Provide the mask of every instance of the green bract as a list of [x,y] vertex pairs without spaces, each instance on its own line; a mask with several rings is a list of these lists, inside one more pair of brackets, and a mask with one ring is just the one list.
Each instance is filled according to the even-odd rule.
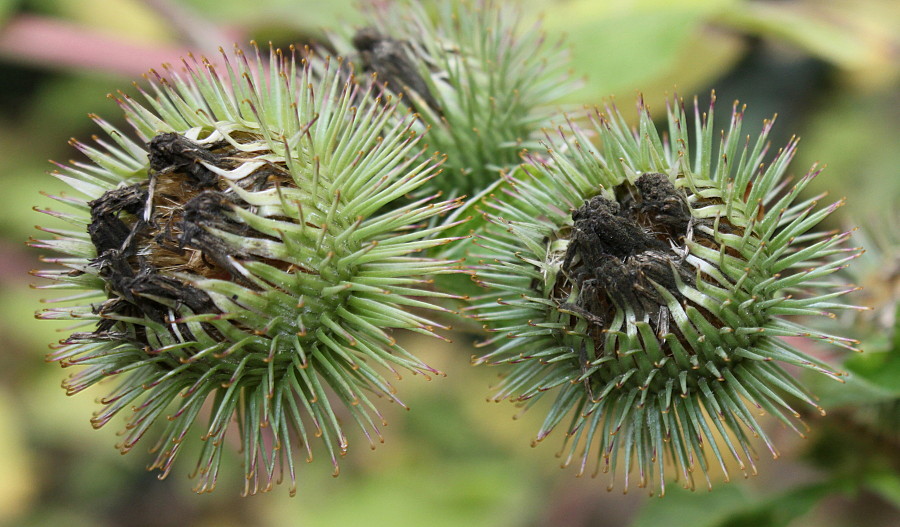
[[556,397],[536,440],[541,441],[568,416],[564,465],[572,462],[623,477],[626,490],[631,479],[664,493],[667,464],[693,489],[695,473],[708,477],[709,464],[719,464],[727,480],[729,457],[746,473],[755,471],[752,436],[760,436],[774,456],[776,449],[756,421],[758,410],[765,410],[796,431],[799,413],[790,406],[795,398],[817,408],[812,398],[783,366],[806,368],[836,378],[841,375],[824,363],[797,350],[785,337],[802,337],[852,348],[853,341],[818,333],[784,316],[826,315],[843,306],[834,299],[847,291],[829,276],[859,254],[841,246],[850,234],[814,231],[815,226],[842,203],[817,209],[817,198],[798,197],[817,173],[816,168],[792,184],[784,175],[796,148],[796,139],[766,162],[769,121],[755,142],[741,136],[742,112],[736,108],[716,150],[711,115],[695,110],[693,132],[680,99],[668,107],[668,134],[658,132],[642,102],[638,127],[631,129],[615,108],[591,116],[603,152],[592,147],[586,133],[568,126],[552,137],[549,157],[535,156],[483,202],[491,225],[479,238],[482,261],[477,274],[489,291],[470,308],[495,336],[483,343],[490,351],[475,362],[510,365],[495,399],[511,399],[529,406],[549,393]]
[[375,73],[373,81],[397,92],[405,92],[404,99],[418,113],[421,124],[429,129],[427,140],[429,147],[448,155],[444,174],[429,184],[454,196],[473,195],[495,181],[499,170],[518,164],[522,148],[539,149],[538,135],[554,114],[552,106],[578,86],[569,78],[567,54],[558,46],[548,46],[539,27],[522,29],[521,15],[515,7],[486,0],[467,2],[441,1],[430,12],[420,1],[400,0],[372,4],[367,13],[370,26],[355,33],[333,36],[335,46],[344,55],[352,58],[358,72]]
[[348,78],[339,60],[300,59],[273,49],[268,60],[249,58],[239,51],[216,62],[184,60],[183,69],[152,73],[144,104],[124,95],[117,99],[139,140],[94,117],[109,136],[95,147],[74,143],[91,161],[60,165],[56,175],[85,197],[57,197],[71,212],[44,211],[76,226],[72,231],[48,230],[57,237],[33,243],[61,254],[47,260],[64,268],[36,273],[55,282],[48,289],[74,289],[79,293],[58,300],[67,305],[43,311],[41,318],[78,320],[90,330],[64,340],[49,360],[81,368],[63,384],[73,394],[109,378],[113,387],[92,423],[102,427],[123,409],[129,416],[120,449],[128,452],[155,424],[161,430],[152,467],[168,474],[187,437],[202,438],[197,491],[214,488],[225,438],[236,422],[244,457],[248,493],[268,488],[286,471],[294,485],[296,449],[304,449],[311,459],[310,436],[321,436],[337,471],[336,456],[348,449],[339,414],[349,414],[375,445],[381,419],[370,394],[400,403],[381,372],[437,373],[398,345],[391,333],[397,328],[433,335],[438,324],[426,317],[427,310],[443,310],[428,300],[452,296],[432,291],[429,275],[455,272],[455,263],[421,256],[422,251],[453,241],[439,236],[443,227],[425,228],[434,217],[458,206],[457,201],[401,200],[439,174],[439,161],[424,155],[411,117]]

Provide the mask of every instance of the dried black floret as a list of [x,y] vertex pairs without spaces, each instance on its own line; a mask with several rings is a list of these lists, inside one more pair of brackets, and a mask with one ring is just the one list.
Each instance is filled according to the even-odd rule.
[[[369,27],[358,30],[352,40],[353,46],[359,53],[363,69],[368,72],[373,72],[377,74],[379,83],[387,85],[395,91],[399,91],[417,96],[431,109],[440,114],[440,106],[432,95],[425,81],[417,70],[407,43],[382,34],[377,29]],[[408,95],[404,100],[415,110],[415,101]]]
[[639,318],[645,317],[662,332],[668,331],[667,301],[657,287],[661,287],[679,299],[678,282],[693,284],[693,270],[684,263],[684,251],[678,245],[692,226],[691,209],[687,202],[664,174],[652,173],[640,176],[632,187],[628,182],[613,190],[623,204],[602,195],[593,196],[572,212],[573,226],[571,237],[561,267],[561,276],[578,286],[579,293],[575,302],[561,301],[560,309],[578,314],[596,328],[601,329],[607,326],[616,308],[629,309]]
[[647,216],[649,221],[657,227],[664,227],[670,235],[685,235],[692,217],[689,205],[683,195],[677,191],[674,185],[664,173],[644,173],[636,180],[635,185],[640,192],[641,200],[639,211]]
[[[257,290],[258,285],[251,283],[237,267],[236,259],[249,258],[248,254],[225,240],[221,233],[259,238],[267,237],[233,218],[233,207],[251,207],[231,190],[220,190],[221,178],[202,163],[225,169],[235,168],[241,161],[241,153],[225,144],[216,144],[206,148],[179,134],[163,132],[148,143],[150,167],[145,181],[109,191],[90,203],[92,220],[88,229],[97,254],[91,264],[107,284],[108,299],[93,309],[101,317],[93,334],[100,337],[115,329],[117,317],[145,317],[163,323],[170,312],[184,305],[195,313],[217,313],[218,309],[207,294],[176,276],[175,271],[234,281]],[[235,183],[254,192],[278,184],[290,184],[289,174],[283,166],[273,163],[265,163]],[[134,338],[146,345],[146,332],[139,328]],[[183,335],[190,335],[188,328],[178,323],[178,331]],[[205,332],[215,334],[218,330],[204,323]]]
[[180,224],[182,232],[180,239],[181,246],[185,246],[204,232],[203,226],[212,226],[228,231],[233,230],[229,227],[235,224],[226,218],[225,213],[234,202],[234,198],[222,192],[212,191],[205,191],[190,199],[183,207],[183,215]]
[[230,220],[225,214],[234,203],[235,198],[224,193],[213,191],[206,191],[199,194],[184,204],[182,219],[175,225],[181,233],[177,240],[179,248],[188,247],[202,251],[203,257],[212,263],[228,271],[235,280],[242,281],[242,275],[234,267],[231,258],[247,256],[241,251],[236,249],[208,230],[212,228],[238,235],[246,235],[250,229],[246,226]]
[[[148,143],[150,167],[146,181],[108,191],[90,203],[92,220],[87,229],[98,254],[91,264],[106,283],[109,298],[93,310],[102,317],[92,335],[100,337],[112,331],[116,323],[114,315],[145,317],[163,323],[172,307],[185,306],[195,313],[216,312],[216,307],[206,293],[161,270],[157,261],[163,261],[165,266],[187,266],[197,252],[210,269],[220,268],[241,279],[229,257],[242,255],[206,229],[210,227],[236,234],[245,234],[249,228],[229,219],[225,213],[236,199],[225,193],[203,189],[218,186],[218,176],[201,163],[227,166],[227,154],[215,153],[178,134],[162,133]],[[253,175],[255,186],[262,186],[277,167],[268,167],[261,176]],[[186,181],[179,178],[179,174],[188,176]],[[186,248],[195,252],[188,255]],[[160,192],[162,186],[169,190]]]
[[[126,250],[126,246],[141,222],[141,218],[147,199],[147,191],[142,184],[136,184],[115,189],[106,192],[99,198],[88,203],[91,208],[91,222],[88,226],[88,230],[91,240],[97,251],[98,256],[111,249]],[[121,216],[122,212],[132,215],[130,225]]]
[[621,259],[641,251],[653,249],[665,250],[666,245],[647,232],[630,217],[622,213],[619,204],[602,196],[595,196],[573,212],[574,227],[573,240],[569,247],[571,252],[566,254],[566,261],[570,262],[576,250],[590,267],[596,267],[601,259],[611,256]]
[[217,175],[202,163],[217,165],[221,162],[221,156],[177,133],[163,133],[154,137],[148,144],[150,168],[158,173],[180,172],[188,175],[192,184],[199,188],[207,188],[217,185]]
[[120,287],[125,287],[129,289],[129,294],[141,308],[143,312],[148,314],[155,307],[158,311],[151,318],[157,320],[164,320],[163,316],[168,310],[169,306],[164,307],[162,303],[156,301],[151,297],[174,300],[177,306],[186,306],[196,313],[210,312],[214,307],[209,296],[204,292],[177,279],[161,275],[156,268],[143,262],[138,273],[132,278],[119,283]]
[[208,295],[204,292],[177,279],[161,275],[156,268],[141,258],[136,272],[126,254],[114,249],[104,253],[99,265],[99,270],[109,289],[116,297],[113,302],[105,307],[106,312],[122,312],[126,307],[123,300],[156,322],[164,322],[166,314],[170,308],[166,301],[172,301],[173,304],[186,306],[195,312],[207,312],[214,307]]

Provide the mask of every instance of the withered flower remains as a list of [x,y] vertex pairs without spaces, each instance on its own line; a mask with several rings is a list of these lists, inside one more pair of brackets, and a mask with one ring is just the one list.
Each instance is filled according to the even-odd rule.
[[427,310],[443,310],[428,300],[450,296],[432,291],[429,276],[456,271],[454,262],[420,256],[420,252],[452,241],[430,220],[459,205],[431,196],[412,202],[404,198],[439,173],[440,160],[422,155],[410,118],[371,88],[361,89],[337,62],[272,50],[268,61],[249,58],[238,50],[232,58],[223,53],[219,65],[191,58],[182,70],[153,74],[145,106],[123,94],[118,100],[140,141],[94,117],[112,140],[97,139],[99,147],[74,143],[91,161],[60,165],[55,175],[86,197],[57,197],[71,212],[45,211],[78,226],[74,231],[49,230],[58,236],[33,244],[62,254],[49,260],[65,267],[36,273],[55,282],[48,288],[81,291],[60,301],[70,305],[45,310],[41,317],[77,320],[90,327],[65,339],[49,358],[80,369],[63,384],[73,394],[110,378],[113,389],[92,421],[99,428],[121,412],[129,415],[120,450],[129,451],[154,426],[161,431],[153,464],[165,477],[188,438],[201,438],[197,491],[213,489],[227,433],[238,428],[249,493],[268,488],[286,472],[294,484],[297,449],[312,457],[312,436],[321,436],[337,472],[337,459],[348,447],[341,420],[353,419],[375,445],[382,419],[371,395],[399,402],[382,372],[437,373],[398,345],[392,330],[405,329],[432,335],[441,326],[427,318]]

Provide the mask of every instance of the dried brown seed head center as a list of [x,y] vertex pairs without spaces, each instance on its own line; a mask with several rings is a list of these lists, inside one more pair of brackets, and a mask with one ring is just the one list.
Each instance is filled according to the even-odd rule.
[[[630,310],[638,320],[648,319],[660,334],[668,333],[670,315],[660,287],[679,299],[678,280],[689,284],[693,282],[694,269],[686,261],[685,238],[692,236],[693,222],[690,206],[683,193],[676,188],[666,175],[659,173],[645,173],[632,184],[626,181],[613,189],[612,197],[602,194],[590,198],[572,213],[573,224],[568,246],[564,255],[554,296],[563,308],[576,312],[588,321],[590,331],[596,338],[607,328],[617,309]],[[573,289],[577,290],[576,297],[572,298]]]

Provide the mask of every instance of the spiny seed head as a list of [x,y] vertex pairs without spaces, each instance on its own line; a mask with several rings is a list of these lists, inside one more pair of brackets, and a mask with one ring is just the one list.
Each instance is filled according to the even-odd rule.
[[339,59],[298,58],[272,49],[267,60],[223,53],[218,63],[190,58],[180,69],[151,74],[144,105],[124,94],[117,98],[139,140],[94,117],[110,139],[97,139],[98,147],[74,143],[91,161],[61,165],[54,174],[85,197],[58,197],[72,212],[48,212],[78,226],[75,231],[52,231],[57,237],[33,243],[61,254],[48,260],[65,268],[35,273],[54,282],[48,288],[78,290],[76,305],[46,309],[40,318],[78,320],[89,329],[66,338],[49,357],[63,365],[81,368],[63,384],[71,395],[109,378],[115,384],[92,423],[100,428],[122,410],[129,414],[120,450],[129,451],[154,425],[162,430],[152,466],[167,475],[187,438],[204,440],[197,468],[199,492],[213,490],[227,434],[236,420],[243,451],[248,493],[270,488],[286,469],[294,486],[294,451],[303,448],[311,459],[311,436],[320,436],[335,466],[348,447],[341,421],[352,417],[374,445],[382,419],[370,394],[400,403],[381,371],[433,374],[437,372],[396,344],[392,331],[403,329],[437,336],[425,311],[442,309],[428,301],[449,296],[431,290],[429,275],[453,272],[457,264],[416,254],[453,240],[439,237],[443,227],[426,227],[435,217],[458,206],[456,202],[437,202],[434,196],[392,207],[439,172],[439,160],[424,156],[410,116],[401,117],[396,105],[357,85]]
[[540,149],[538,132],[551,121],[553,105],[578,86],[570,78],[566,53],[558,46],[548,45],[539,27],[522,28],[521,14],[514,6],[489,0],[457,1],[441,0],[431,11],[421,2],[408,0],[372,3],[368,8],[369,25],[353,33],[332,35],[333,44],[340,52],[353,58],[359,72],[368,75],[371,81],[395,93],[402,93],[406,104],[418,113],[420,125],[429,129],[428,144],[448,156],[444,175],[431,181],[431,186],[455,195],[474,195],[497,179],[499,170],[511,167],[520,162],[522,148]]
[[718,464],[728,479],[729,457],[745,472],[755,472],[752,436],[760,436],[774,455],[776,449],[756,420],[757,410],[765,410],[796,431],[799,414],[792,406],[794,398],[818,408],[810,395],[783,367],[789,365],[840,377],[830,366],[795,349],[784,337],[802,337],[852,348],[853,341],[819,333],[783,317],[827,314],[844,306],[834,299],[847,291],[829,276],[859,254],[842,246],[849,233],[818,232],[813,228],[841,203],[823,208],[799,195],[816,174],[816,169],[793,183],[784,177],[797,143],[793,140],[767,162],[769,122],[755,143],[741,137],[742,112],[735,106],[730,127],[714,151],[711,106],[708,115],[696,108],[692,132],[681,101],[676,98],[668,108],[668,138],[657,131],[645,106],[639,103],[639,125],[632,130],[615,107],[591,117],[603,151],[593,148],[586,134],[574,127],[561,128],[549,142],[550,156],[533,157],[482,203],[491,225],[476,242],[484,248],[477,275],[489,291],[474,302],[471,311],[495,335],[481,344],[491,350],[475,362],[511,365],[495,399],[510,399],[529,406],[548,393],[556,397],[536,440],[542,440],[568,416],[563,461],[620,477],[626,490],[636,474],[638,485],[664,492],[667,464],[693,489],[695,476],[702,474],[709,484],[709,464]]

